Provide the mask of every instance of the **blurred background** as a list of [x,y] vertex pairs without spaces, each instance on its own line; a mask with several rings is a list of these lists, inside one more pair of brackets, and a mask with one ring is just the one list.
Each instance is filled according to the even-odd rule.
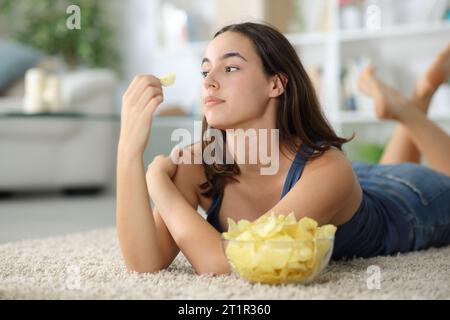
[[[159,153],[167,154],[178,141],[171,141],[171,133],[178,128],[186,128],[197,141],[200,130],[196,125],[201,118],[200,103],[200,64],[204,48],[215,31],[226,24],[251,20],[269,22],[285,34],[295,47],[314,83],[325,113],[337,132],[347,137],[356,132],[356,139],[344,146],[349,159],[376,163],[394,127],[393,122],[380,122],[375,118],[371,101],[357,91],[355,80],[360,70],[368,63],[376,64],[380,76],[390,84],[410,95],[414,89],[415,80],[450,39],[450,3],[445,0],[175,0],[0,0],[0,243],[17,240],[111,226],[115,224],[115,162],[120,120],[121,97],[134,75],[150,73],[159,76],[173,71],[178,75],[175,85],[166,89],[165,102],[158,111],[145,157],[146,165]],[[430,117],[450,133],[450,83],[440,87],[432,102]]]

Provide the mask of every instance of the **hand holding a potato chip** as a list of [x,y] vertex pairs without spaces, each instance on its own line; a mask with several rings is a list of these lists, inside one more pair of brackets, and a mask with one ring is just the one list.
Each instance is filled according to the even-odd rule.
[[175,80],[175,75],[172,74],[167,77],[158,78],[152,75],[140,75],[135,77],[122,97],[121,122],[121,126],[119,142],[120,149],[125,149],[127,154],[131,156],[141,155],[144,151],[147,145],[151,127],[152,119],[156,109],[163,101],[163,94],[162,85],[171,85]]

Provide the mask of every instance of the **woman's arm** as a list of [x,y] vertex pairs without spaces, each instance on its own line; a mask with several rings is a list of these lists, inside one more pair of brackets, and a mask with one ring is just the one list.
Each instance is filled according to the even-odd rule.
[[[130,221],[135,222],[142,230],[139,231],[131,225],[126,226],[124,232],[125,236],[129,235],[128,230],[135,230],[136,233],[131,234],[139,244],[146,244],[148,247],[134,246],[129,250],[124,250],[124,252],[134,252],[140,260],[148,256],[148,262],[144,262],[145,267],[129,268],[135,271],[142,272],[151,272],[160,270],[168,267],[176,257],[180,250],[166,226],[156,205],[152,210],[150,206],[150,213],[142,215],[138,214],[136,218]],[[199,203],[195,187],[198,180],[195,173],[191,167],[184,165],[180,165],[175,174],[171,180],[177,189],[187,201],[191,208],[197,208]],[[140,194],[140,192],[133,192],[131,188],[124,187],[125,190],[130,190],[133,196],[129,197],[125,196],[123,201],[118,200],[118,203],[124,203],[128,200],[133,202],[127,206],[129,208],[138,205],[134,212],[145,212],[145,208],[139,208],[139,205],[148,201],[148,205],[150,205],[147,188],[147,184],[145,182],[145,195],[142,200],[136,199],[136,195]],[[130,176],[131,171],[128,169],[124,171],[129,179],[133,181],[132,186],[137,187],[144,175],[140,174],[136,174],[136,180]],[[151,252],[156,252],[160,254],[161,263],[155,267],[151,267],[152,263],[150,263],[154,256]],[[152,250],[149,246],[154,240],[156,236],[156,249]],[[148,219],[149,221],[142,220],[141,217],[150,217],[153,210],[153,219]],[[118,222],[118,225],[125,226],[125,222]],[[126,239],[122,239],[122,243],[127,243]],[[146,237],[138,239],[142,235]],[[135,196],[135,201],[131,198]],[[154,223],[155,228],[151,228]],[[119,191],[118,195],[123,193]],[[144,169],[139,165],[140,168]]]
[[122,97],[121,123],[117,159],[117,173],[116,224],[121,251],[128,269],[140,272],[151,272],[159,270],[164,264],[158,245],[157,234],[146,186],[143,158],[143,154],[148,142],[152,120],[154,112],[163,100],[163,93],[159,79],[150,75],[136,76]]
[[[171,179],[171,180],[179,192],[187,201],[191,208],[197,210],[199,202],[199,199],[197,193],[197,187],[200,185],[198,167],[195,165],[191,165],[179,164],[175,174]],[[157,236],[159,240],[159,247],[163,256],[163,260],[165,261],[165,267],[168,267],[172,262],[180,251],[180,249],[173,238],[160,214],[158,206],[154,206],[153,213],[157,230]]]
[[147,172],[148,181],[147,183],[151,197],[158,209],[165,224],[177,245],[192,265],[198,274],[222,274],[230,272],[229,266],[222,247],[221,234],[210,225],[188,202],[178,190],[170,178],[171,174],[162,168],[172,165],[169,157],[158,156],[152,163]]
[[122,253],[126,265],[128,270],[140,272],[152,272],[160,270],[164,264],[158,247],[158,243],[156,235],[156,226],[153,218],[146,186],[144,166],[142,157],[132,157],[127,155],[127,153],[119,149],[118,153],[117,174],[117,187],[116,220],[117,230]]

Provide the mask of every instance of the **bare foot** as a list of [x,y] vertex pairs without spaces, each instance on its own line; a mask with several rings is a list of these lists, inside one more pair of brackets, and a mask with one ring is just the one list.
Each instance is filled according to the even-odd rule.
[[428,68],[424,74],[418,79],[415,90],[414,95],[414,99],[417,100],[419,108],[426,113],[428,109],[430,101],[433,95],[440,85],[446,81],[450,76],[450,44],[448,44],[446,48],[438,54],[438,55]]
[[412,103],[398,91],[385,84],[374,75],[374,69],[372,65],[368,65],[361,73],[358,78],[358,86],[360,90],[374,99],[375,111],[378,118],[387,120],[390,119],[398,120],[400,116],[400,113]]

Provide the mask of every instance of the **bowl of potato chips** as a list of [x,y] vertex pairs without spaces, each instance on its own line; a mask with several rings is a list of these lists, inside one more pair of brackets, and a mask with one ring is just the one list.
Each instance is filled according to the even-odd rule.
[[235,221],[228,218],[229,228],[227,232],[222,233],[224,251],[231,268],[237,275],[253,283],[276,284],[298,283],[307,284],[316,278],[325,268],[328,264],[332,254],[334,242],[334,235],[337,228],[333,225],[324,225],[319,227],[315,220],[308,218],[302,218],[298,222],[292,212],[288,216],[271,213],[262,216],[253,222],[246,220]]

